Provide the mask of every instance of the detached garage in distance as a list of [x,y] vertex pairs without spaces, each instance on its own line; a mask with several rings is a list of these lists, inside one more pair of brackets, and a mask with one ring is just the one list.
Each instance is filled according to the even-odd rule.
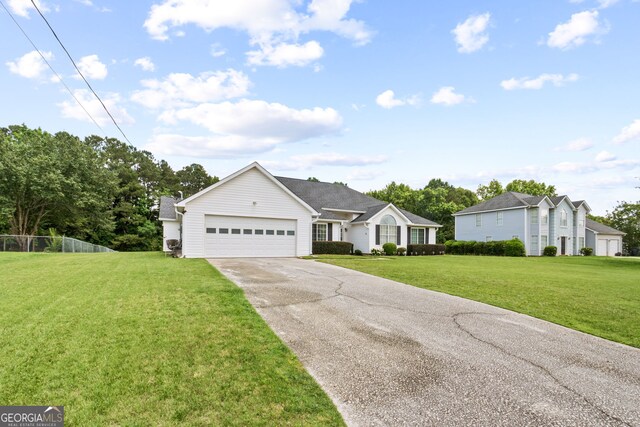
[[622,253],[622,239],[625,233],[608,226],[587,218],[586,223],[586,246],[590,247],[594,250],[593,254],[599,256],[614,256],[618,253]]
[[160,219],[163,223],[164,251],[168,250],[166,243],[169,238],[181,242],[183,256],[191,258],[252,257],[294,257],[312,254],[312,241],[340,241],[353,243],[353,248],[366,253],[390,241],[402,247],[411,244],[435,244],[437,230],[441,225],[399,208],[390,203],[378,200],[344,185],[273,176],[261,166],[255,162],[184,200],[163,196],[160,201]]

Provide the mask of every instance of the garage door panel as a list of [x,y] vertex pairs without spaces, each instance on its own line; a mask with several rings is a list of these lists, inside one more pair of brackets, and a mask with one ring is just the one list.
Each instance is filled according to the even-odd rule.
[[297,221],[287,219],[257,218],[208,215],[205,218],[205,256],[210,257],[290,257],[296,255]]

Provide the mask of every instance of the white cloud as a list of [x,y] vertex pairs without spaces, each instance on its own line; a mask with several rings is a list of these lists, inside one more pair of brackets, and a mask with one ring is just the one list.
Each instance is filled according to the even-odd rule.
[[532,79],[527,77],[517,79],[513,78],[501,82],[501,86],[506,90],[525,89],[542,89],[545,83],[549,82],[556,86],[562,86],[566,83],[570,82],[574,82],[579,79],[579,75],[574,73],[566,76],[559,74],[548,74],[546,73]]
[[209,102],[215,102],[240,97],[246,95],[251,84],[250,80],[243,72],[229,69],[225,71],[207,72],[194,76],[187,73],[173,73],[160,80],[156,79],[144,80],[140,83],[145,89],[134,92],[131,98],[134,101],[152,109],[166,109],[189,106],[194,103]]
[[614,4],[618,3],[619,0],[598,0],[599,6],[599,8],[604,9],[614,5]]
[[473,15],[466,19],[463,23],[459,23],[452,31],[455,37],[455,40],[458,45],[458,52],[465,53],[470,53],[480,49],[488,42],[489,36],[485,33],[490,22],[491,15],[488,12],[480,15]]
[[[94,55],[83,56],[78,62],[78,67],[85,78],[90,79],[100,80],[105,79],[108,73],[106,65],[100,61],[98,55]],[[76,78],[80,78],[80,76],[76,74]]]
[[575,152],[584,151],[592,148],[594,144],[590,140],[586,138],[581,138],[571,141],[564,146],[555,148],[554,151],[566,151]]
[[636,119],[635,121],[628,126],[624,127],[621,131],[613,140],[613,144],[621,144],[629,142],[635,140],[640,140],[640,119]]
[[248,63],[252,65],[268,65],[283,68],[289,66],[305,66],[319,59],[323,56],[324,50],[317,41],[310,41],[302,45],[296,44],[281,43],[275,46],[268,44],[262,45],[260,50],[256,50],[247,52]]
[[546,44],[550,47],[562,49],[570,49],[584,44],[589,36],[597,34],[605,34],[608,30],[598,21],[599,13],[596,9],[592,11],[585,11],[573,14],[568,22],[557,25],[555,29],[550,33]]
[[142,57],[135,60],[134,65],[139,67],[143,70],[152,72],[155,71],[155,65],[152,61],[150,57]]
[[384,174],[384,171],[377,169],[354,168],[345,179],[352,181],[366,181],[371,180],[380,176]]
[[[22,17],[29,18],[29,10],[36,10],[30,0],[8,0],[8,5],[12,12]],[[35,4],[39,7],[38,8],[44,13],[49,11],[48,5],[44,4],[38,0],[35,0]]]
[[415,106],[419,104],[420,100],[418,95],[414,95],[406,98],[400,99],[396,98],[394,91],[390,90],[386,90],[380,94],[376,98],[376,102],[381,108],[389,109],[400,106],[409,105]]
[[348,155],[332,152],[327,153],[319,153],[291,156],[288,160],[280,161],[262,161],[261,164],[271,169],[278,170],[297,170],[308,169],[317,166],[361,166],[385,163],[389,158],[383,155],[371,156]]
[[[45,62],[37,51],[34,50],[13,61],[6,62],[6,64],[11,72],[26,78],[35,79],[42,78],[45,72],[48,68]],[[53,54],[50,52],[42,52],[42,55],[50,62],[53,58]]]
[[[103,126],[112,122],[100,103],[89,90],[82,89],[73,91],[75,97],[78,99],[99,125]],[[119,94],[113,93],[109,93],[100,96],[105,105],[119,125],[126,124],[133,124],[135,121],[121,105],[122,99]],[[66,118],[70,118],[90,122],[91,120],[81,106],[75,100],[71,99],[58,104],[61,109],[61,115]]]
[[217,58],[225,55],[226,54],[226,50],[222,48],[220,44],[216,43],[212,44],[210,49],[210,53],[212,57]]
[[[164,40],[169,38],[169,30],[189,24],[193,24],[209,32],[221,28],[229,28],[249,33],[251,45],[258,46],[262,52],[254,51],[248,53],[249,57],[254,65],[270,65],[281,66],[307,64],[323,55],[317,42],[298,43],[299,36],[314,31],[328,31],[352,40],[359,45],[368,43],[372,35],[363,22],[346,17],[354,0],[312,0],[304,11],[295,10],[304,4],[296,0],[263,0],[259,2],[252,0],[237,0],[230,2],[223,0],[167,0],[152,6],[144,25],[148,33],[155,39]],[[270,54],[277,54],[272,60]]]
[[431,99],[431,103],[444,105],[451,106],[459,104],[465,102],[473,102],[473,99],[468,98],[461,94],[455,93],[455,87],[447,86],[449,87],[441,87],[438,91],[434,93]]
[[617,159],[617,157],[611,153],[606,151],[602,151],[595,156],[595,161],[598,162],[608,162],[613,161]]
[[296,142],[312,138],[339,133],[342,126],[342,117],[333,108],[294,109],[281,104],[255,100],[241,100],[237,102],[203,103],[194,107],[165,111],[158,117],[163,123],[171,125],[181,122],[189,122],[208,129],[213,135],[201,137],[189,137],[171,134],[155,136],[148,145],[148,149],[164,154],[171,155],[175,154],[216,158],[221,157],[248,155],[272,150],[281,144]]

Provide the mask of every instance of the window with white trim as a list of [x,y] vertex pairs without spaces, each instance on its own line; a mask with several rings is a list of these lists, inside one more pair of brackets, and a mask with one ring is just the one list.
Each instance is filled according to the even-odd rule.
[[380,225],[380,245],[387,243],[397,243],[397,227],[396,222],[393,216],[389,215],[385,215],[381,220]]
[[476,214],[475,217],[475,221],[476,227],[481,227],[482,225],[482,215],[480,214]]
[[538,224],[539,220],[539,213],[538,209],[532,209],[530,210],[531,220],[531,224]]
[[541,224],[546,225],[548,224],[548,210],[545,210],[541,211]]
[[579,214],[578,221],[578,226],[579,228],[583,228],[585,225],[585,220],[584,216],[580,215]]
[[425,229],[423,228],[411,228],[411,244],[425,244]]
[[319,223],[317,224],[312,224],[312,240],[315,241],[327,241],[327,224],[323,223]]
[[585,238],[583,237],[579,237],[579,248],[577,249],[581,249],[585,247]]
[[500,212],[496,212],[496,225],[498,226],[502,226],[503,224],[503,212],[499,211]]
[[547,246],[548,246],[548,236],[546,235],[541,235],[540,237],[541,243],[541,247],[544,248]]
[[567,227],[568,225],[568,218],[566,210],[563,209],[560,214],[560,226],[563,227]]
[[531,255],[539,255],[538,242],[538,235],[531,235],[531,244],[530,242]]

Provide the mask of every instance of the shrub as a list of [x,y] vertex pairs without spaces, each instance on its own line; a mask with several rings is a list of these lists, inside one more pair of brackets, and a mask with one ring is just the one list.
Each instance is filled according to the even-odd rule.
[[351,253],[353,249],[353,244],[349,242],[335,241],[312,241],[312,254],[340,254],[345,255]]
[[361,250],[359,249],[355,249],[353,253],[354,255],[358,256],[362,256],[363,254]]
[[379,250],[380,249],[372,248],[370,254],[373,256],[379,256],[383,255],[383,251]]
[[448,240],[444,243],[445,247],[445,251],[447,254],[451,254],[452,252],[452,247],[455,242],[455,240]]
[[397,250],[397,255],[404,256],[407,250],[406,248],[402,247],[398,247]]
[[555,246],[546,246],[543,251],[543,256],[556,256],[557,254],[557,247]]
[[622,253],[620,252],[616,252],[614,255],[617,257],[622,256]]
[[514,239],[504,242],[504,255],[514,257],[521,257],[526,255],[525,247],[523,242],[518,239],[514,238]]
[[396,243],[388,242],[382,245],[383,252],[384,250],[385,255],[395,255],[397,251],[397,247]]
[[446,250],[446,244],[409,244],[407,248],[408,255],[444,255]]
[[580,254],[584,256],[591,256],[593,253],[593,249],[589,247],[584,247],[579,250]]
[[476,242],[473,247],[473,254],[476,255],[486,255],[487,250],[487,246],[486,242]]

